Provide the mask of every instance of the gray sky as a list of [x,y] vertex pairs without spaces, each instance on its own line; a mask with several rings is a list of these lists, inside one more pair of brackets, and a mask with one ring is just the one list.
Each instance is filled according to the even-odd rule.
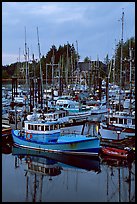
[[2,64],[7,65],[19,61],[19,49],[20,51],[20,61],[24,61],[25,37],[25,26],[26,28],[26,40],[30,55],[31,60],[33,52],[36,58],[38,58],[38,51],[37,28],[38,26],[41,54],[45,56],[52,46],[54,44],[57,48],[61,45],[67,44],[68,41],[71,45],[73,43],[76,50],[76,40],[78,43],[78,50],[80,57],[80,61],[83,61],[86,56],[94,60],[98,58],[103,61],[108,53],[110,59],[114,54],[115,45],[121,40],[122,32],[122,11],[124,11],[124,21],[123,38],[124,42],[131,37],[135,37],[135,2],[2,2]]

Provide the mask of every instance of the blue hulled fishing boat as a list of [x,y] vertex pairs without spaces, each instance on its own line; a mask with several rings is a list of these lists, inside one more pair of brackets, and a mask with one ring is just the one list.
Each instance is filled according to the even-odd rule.
[[[20,130],[12,130],[12,135],[14,143],[15,146],[19,146],[23,148],[27,148],[37,150],[53,152],[62,153],[72,154],[91,155],[98,155],[99,150],[100,146],[100,140],[96,137],[91,137],[84,135],[77,135],[71,134],[63,136],[60,135],[56,140],[49,139],[49,137],[47,141],[47,136],[43,134],[43,137],[40,137],[40,135],[30,137],[30,134],[23,133],[22,134]],[[51,137],[52,139],[52,134]]]

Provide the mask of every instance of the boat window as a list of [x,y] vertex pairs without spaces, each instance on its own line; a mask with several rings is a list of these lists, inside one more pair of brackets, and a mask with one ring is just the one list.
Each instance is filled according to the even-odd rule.
[[61,124],[59,124],[59,128],[62,128],[63,127],[63,123]]
[[123,124],[123,119],[119,118],[119,124]]
[[54,130],[58,129],[58,125],[56,123],[54,126]]
[[37,130],[37,125],[34,125],[34,129]]
[[33,130],[33,125],[28,124],[30,125],[28,125],[28,130]]
[[127,119],[124,119],[124,124],[127,124]]
[[132,125],[135,125],[135,119],[132,119]]
[[34,165],[33,164],[33,169],[34,171],[38,171],[38,166]]
[[28,130],[30,130],[30,124],[28,124]]
[[38,129],[39,130],[41,130],[41,126],[39,124]]
[[110,121],[116,121],[116,119],[117,118],[114,117],[110,118]]
[[41,167],[41,172],[45,173],[44,172],[44,167]]
[[44,125],[41,126],[41,131],[44,131]]
[[54,129],[52,124],[51,126],[50,124],[50,130],[53,130]]
[[131,125],[132,124],[132,120],[131,119],[127,119],[127,124]]
[[45,126],[45,131],[49,131],[49,126]]

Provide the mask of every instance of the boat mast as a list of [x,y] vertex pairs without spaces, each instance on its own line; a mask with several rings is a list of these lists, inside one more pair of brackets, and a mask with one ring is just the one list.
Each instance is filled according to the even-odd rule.
[[39,57],[40,69],[40,73],[41,87],[41,110],[43,107],[43,76],[41,64],[41,55],[40,48],[39,37],[38,28],[37,26],[37,31],[38,45]]
[[27,54],[27,49],[26,36],[26,26],[25,29],[25,55],[26,69],[26,89],[28,92],[28,69],[27,62],[27,58],[28,52]]
[[68,40],[67,42],[67,60],[66,65],[67,63],[66,70],[66,87],[68,90]]
[[124,19],[124,12],[122,12],[122,32],[121,45],[121,54],[120,67],[120,87],[122,87],[122,79],[123,65],[123,27],[124,21],[123,23]]
[[28,49],[28,87],[30,87],[29,74],[29,46]]
[[130,82],[130,115],[131,113],[131,106],[132,92],[132,50],[131,45],[131,41],[130,39],[129,45],[129,49],[130,63],[130,74],[129,78]]
[[52,90],[54,87],[54,58],[55,60],[54,53],[54,46],[52,46],[53,51],[51,61],[52,59]]
[[77,57],[77,67],[78,73],[77,80],[77,84],[81,85],[80,84],[80,75],[79,64],[78,60],[79,62],[78,55],[78,41],[76,39],[76,43]]
[[51,90],[52,96],[52,100],[54,100],[54,65],[55,57],[54,50],[54,46],[53,44],[52,49],[53,51],[51,60],[52,62],[52,85]]
[[121,44],[121,54],[120,67],[120,87],[119,100],[119,109],[120,111],[121,97],[121,89],[123,85],[122,83],[122,79],[123,65],[123,29],[124,25],[123,27],[124,23],[124,10],[122,13],[122,19],[121,17],[122,23],[122,31]]
[[[73,60],[73,50],[71,48],[71,76],[72,76],[71,80],[71,84],[74,84],[73,83],[74,78],[74,74],[73,71],[74,73]],[[72,46],[73,48],[73,43]],[[72,86],[73,86],[74,85],[72,85]]]
[[20,47],[19,49],[19,58],[17,58],[18,60],[18,65],[17,69],[18,67],[17,73],[18,81],[20,78],[20,72],[21,68],[20,63]]
[[115,75],[116,63],[116,38],[115,41],[115,49],[114,60],[113,73],[113,86],[115,83]]
[[34,107],[35,109],[37,105],[37,101],[36,90],[37,87],[36,86],[37,81],[36,83],[36,67],[34,58],[34,54],[32,54],[32,59],[33,65],[32,63],[33,67],[32,65],[33,69],[33,78],[34,88],[33,86],[34,91],[33,95],[34,99],[33,98],[34,103],[33,101]]

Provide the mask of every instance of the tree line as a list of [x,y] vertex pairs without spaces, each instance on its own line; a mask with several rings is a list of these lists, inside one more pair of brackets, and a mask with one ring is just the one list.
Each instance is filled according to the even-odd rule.
[[[68,44],[60,45],[58,48],[54,45],[51,47],[47,54],[42,56],[40,61],[39,61],[33,57],[33,59],[28,62],[27,61],[27,66],[29,66],[29,76],[34,75],[34,69],[36,78],[39,78],[40,72],[40,62],[41,64],[43,75],[43,80],[47,79],[46,78],[46,64],[60,64],[62,78],[65,78],[65,73],[67,69],[68,75],[68,77],[71,78],[72,74],[77,68],[78,62],[80,58],[80,56],[75,49],[74,45],[72,44],[66,43]],[[108,69],[106,73],[106,76],[104,75],[105,78],[108,74],[111,67],[111,70],[110,81],[114,81],[119,84],[121,53],[121,47],[122,45],[123,50],[123,55],[122,59],[123,67],[122,73],[123,71],[123,81],[122,79],[123,86],[126,81],[127,81],[129,77],[130,67],[130,60],[132,60],[132,69],[134,68],[135,70],[135,38],[133,37],[129,39],[121,45],[121,41],[118,43],[116,47],[114,56],[110,59],[109,59],[107,54],[105,58],[104,59],[104,63],[107,65]],[[2,78],[5,79],[9,79],[12,77],[10,76],[15,76],[25,78],[25,71],[26,63],[25,61],[23,62],[16,62],[12,64],[4,66],[2,66]],[[52,74],[52,69],[49,65],[48,73],[47,74],[49,79],[49,83],[51,82]],[[84,60],[84,62],[88,62],[92,60],[90,58],[86,56]],[[129,49],[131,49],[132,56],[130,58],[130,54]],[[115,70],[115,80],[113,74],[113,73]],[[57,69],[56,65],[54,69]],[[22,73],[20,72],[22,69]]]

